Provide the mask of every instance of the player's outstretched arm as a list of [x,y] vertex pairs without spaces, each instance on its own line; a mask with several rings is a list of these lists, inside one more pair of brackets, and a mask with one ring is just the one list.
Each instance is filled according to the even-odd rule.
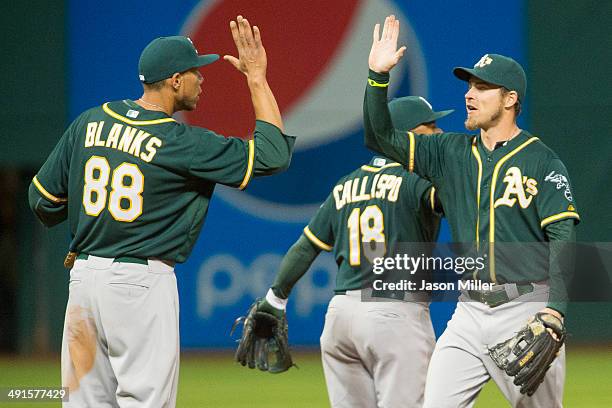
[[260,29],[256,26],[251,27],[247,19],[239,15],[236,20],[230,22],[230,28],[234,42],[238,52],[238,58],[226,54],[223,58],[230,63],[247,77],[247,83],[250,91],[255,114],[257,120],[262,120],[271,123],[283,131],[283,124],[281,115],[275,98],[267,82],[266,74],[267,64],[267,58],[265,49],[262,43]]
[[394,130],[387,104],[387,92],[389,84],[389,72],[401,59],[406,47],[397,48],[397,42],[399,35],[399,21],[393,16],[388,16],[385,20],[382,33],[380,35],[380,25],[376,23],[373,33],[373,41],[369,57],[369,64],[370,70],[364,103],[364,140],[367,147],[380,153],[391,159],[408,167],[409,149],[408,139],[405,133]]

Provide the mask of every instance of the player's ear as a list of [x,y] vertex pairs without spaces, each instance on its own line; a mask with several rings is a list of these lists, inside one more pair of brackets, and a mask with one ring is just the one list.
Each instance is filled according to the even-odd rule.
[[181,86],[183,81],[182,74],[180,73],[174,73],[170,79],[171,80],[171,84],[174,90],[177,91],[179,90]]
[[515,105],[518,101],[518,95],[516,91],[508,91],[504,93],[503,98],[504,107],[506,108],[510,108]]

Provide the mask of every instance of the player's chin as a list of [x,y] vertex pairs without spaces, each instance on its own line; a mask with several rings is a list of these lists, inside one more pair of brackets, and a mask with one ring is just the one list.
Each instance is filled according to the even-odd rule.
[[196,109],[197,107],[198,99],[194,99],[196,100],[185,101],[183,110],[190,111],[192,111]]
[[464,125],[467,130],[473,131],[479,129],[479,125],[475,118],[469,117],[465,119]]

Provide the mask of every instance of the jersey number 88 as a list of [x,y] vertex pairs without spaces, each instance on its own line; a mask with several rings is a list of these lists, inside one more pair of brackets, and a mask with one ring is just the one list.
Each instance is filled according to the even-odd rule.
[[[142,214],[143,202],[144,176],[136,164],[124,162],[113,170],[111,179],[111,168],[106,158],[99,156],[93,156],[85,163],[83,199],[83,204],[86,214],[97,217],[107,205],[107,184],[111,181],[111,190],[108,200],[108,210],[115,220],[123,222],[132,222]],[[121,206],[122,202],[128,205],[126,209]],[[128,185],[126,180],[130,180]]]

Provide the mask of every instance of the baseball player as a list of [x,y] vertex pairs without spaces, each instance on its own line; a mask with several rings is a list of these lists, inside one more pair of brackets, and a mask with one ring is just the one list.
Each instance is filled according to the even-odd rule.
[[173,266],[187,259],[201,230],[216,183],[244,189],[252,178],[283,170],[288,166],[295,138],[284,135],[281,115],[266,79],[267,60],[258,29],[240,16],[229,25],[239,56],[223,57],[246,76],[256,117],[254,136],[251,140],[223,137],[209,130],[180,123],[171,116],[176,112],[196,109],[203,79],[198,69],[217,60],[218,55],[199,55],[190,38],[179,36],[156,38],[141,53],[138,70],[145,93],[138,99],[109,102],[84,112],[74,120],[31,183],[29,194],[31,209],[45,225],[52,226],[68,218],[72,235],[69,254],[65,263],[71,270],[62,349],[62,384],[70,389],[69,401],[65,406],[86,407],[175,407],[179,364],[178,295]]
[[[507,339],[520,329],[530,317],[539,312],[561,320],[566,310],[566,285],[572,273],[572,265],[563,258],[572,252],[569,243],[575,240],[575,225],[579,220],[566,168],[556,154],[540,140],[517,126],[516,118],[525,99],[526,77],[522,67],[509,57],[487,53],[471,68],[454,68],[454,75],[468,84],[465,100],[467,112],[466,129],[479,131],[476,135],[453,133],[426,136],[393,130],[386,102],[389,73],[403,55],[406,47],[396,48],[400,22],[390,15],[386,20],[381,35],[379,24],[375,26],[369,61],[370,70],[365,100],[366,145],[403,164],[406,169],[432,181],[442,201],[455,243],[473,243],[477,252],[486,258],[486,268],[464,273],[461,279],[492,283],[492,290],[464,290],[452,319],[436,346],[428,371],[424,406],[429,407],[471,407],[485,383],[492,378],[513,407],[561,407],[564,382],[565,356],[563,348],[533,396],[524,395],[509,376],[494,363],[487,352],[488,348]],[[519,243],[529,251],[508,259],[504,243]],[[550,250],[541,243],[550,242]]]
[[[377,276],[372,272],[371,263],[374,257],[392,256],[393,248],[405,242],[435,242],[441,216],[436,208],[435,191],[429,182],[407,172],[399,164],[376,156],[370,163],[358,168],[340,179],[317,213],[303,230],[303,234],[285,255],[274,283],[260,304],[260,310],[268,311],[278,316],[285,308],[292,288],[308,269],[321,250],[332,251],[339,267],[335,288],[335,295],[329,305],[321,338],[322,359],[331,407],[418,407],[422,405],[426,370],[435,340],[429,313],[429,295],[423,292],[385,291],[371,281]],[[393,100],[389,105],[395,126],[405,131],[416,128],[425,133],[441,132],[434,121],[453,111],[434,112],[425,98],[411,96]],[[377,249],[371,250],[371,243],[377,243]],[[372,301],[384,299],[384,303]]]

